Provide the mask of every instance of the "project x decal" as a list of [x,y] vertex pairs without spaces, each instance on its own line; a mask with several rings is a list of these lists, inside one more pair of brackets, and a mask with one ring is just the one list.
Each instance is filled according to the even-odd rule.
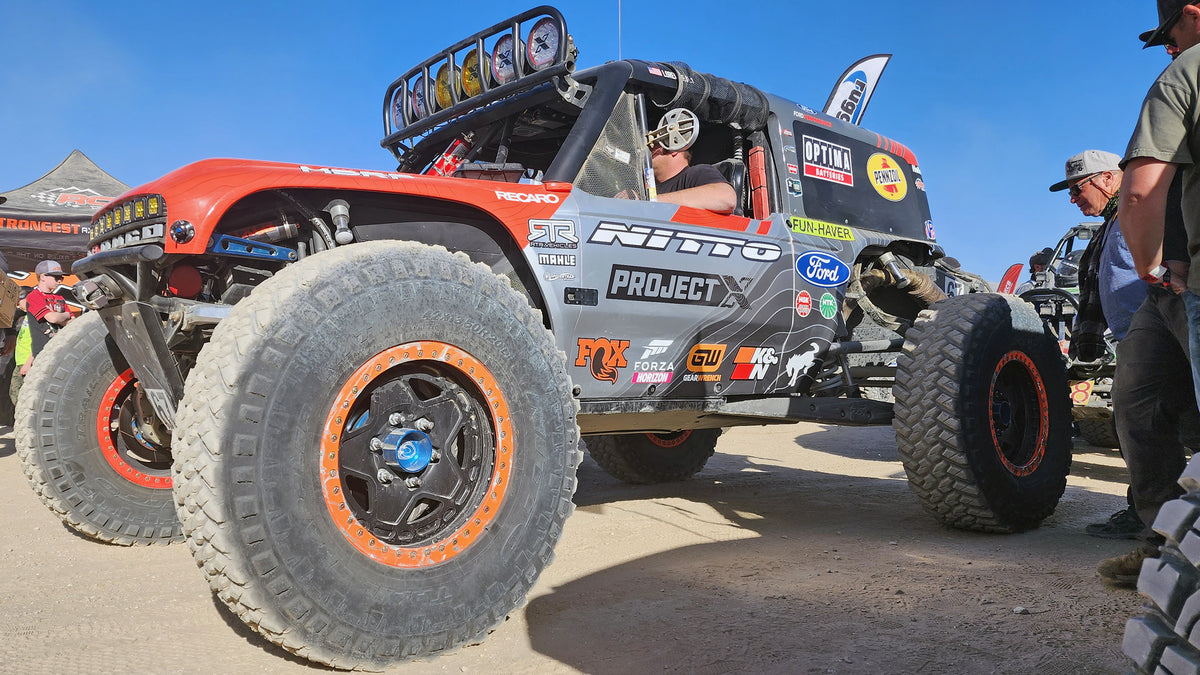
[[737,249],[745,260],[759,262],[772,262],[782,257],[782,249],[777,245],[769,242],[753,241],[730,236],[688,232],[662,227],[651,227],[613,222],[602,221],[588,239],[588,243],[663,251],[673,242],[678,242],[677,252],[687,254],[698,254],[702,252],[711,257],[728,258]]
[[799,276],[817,286],[829,288],[839,286],[849,280],[850,274],[850,267],[833,255],[816,251],[808,251],[798,256],[796,260],[796,271]]
[[817,220],[797,217],[789,217],[788,224],[792,232],[843,241],[855,241],[854,233],[849,227]]
[[882,153],[875,153],[869,157],[867,165],[867,172],[869,180],[879,195],[890,201],[897,202],[903,200],[907,194],[907,182],[903,172],[894,158]]
[[630,346],[630,341],[606,338],[577,338],[577,353],[574,365],[578,367],[590,366],[590,371],[594,379],[601,381],[606,381],[616,384],[618,377],[618,369],[628,366],[624,351]]
[[816,138],[805,135],[802,138],[802,157],[804,165],[804,175],[850,187],[854,185],[852,169],[852,156],[849,148]]
[[736,306],[747,310],[750,306],[743,290],[751,279],[743,278],[740,283],[731,276],[689,272],[669,269],[614,265],[611,270],[606,297],[619,300],[732,307]]

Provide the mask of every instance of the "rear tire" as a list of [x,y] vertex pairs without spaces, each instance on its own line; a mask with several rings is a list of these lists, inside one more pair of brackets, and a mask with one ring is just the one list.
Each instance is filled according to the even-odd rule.
[[912,489],[924,508],[949,527],[1007,533],[1035,527],[1053,512],[1064,491],[1071,458],[1071,422],[1067,382],[1060,351],[1032,307],[1015,297],[992,294],[973,294],[948,298],[921,312],[908,334],[898,364],[894,426],[900,456]]
[[17,453],[25,474],[39,497],[66,525],[89,537],[119,545],[163,544],[183,539],[171,494],[170,444],[152,444],[139,435],[131,422],[136,381],[108,336],[100,315],[89,311],[62,329],[38,355],[20,391],[15,429]]
[[[550,559],[572,505],[579,451],[575,404],[563,354],[526,301],[485,267],[442,249],[400,241],[341,247],[287,267],[257,288],[218,325],[189,379],[179,413],[175,496],[190,548],[217,596],[254,631],[301,657],[335,667],[379,669],[398,661],[431,656],[480,638],[519,605]],[[436,454],[405,470],[386,462],[378,444],[396,427],[426,431]]]
[[653,484],[686,480],[702,470],[713,453],[722,429],[697,429],[665,434],[642,433],[636,434],[589,436],[584,440],[590,455],[602,469],[615,478],[631,484]]
[[1077,421],[1081,434],[1090,445],[1102,448],[1119,448],[1120,444],[1115,427],[1115,419],[1111,416],[1105,419],[1085,419]]
[[1145,614],[1131,618],[1127,623],[1122,646],[1122,651],[1136,662],[1138,674],[1197,672],[1200,667],[1200,583],[1200,499],[1200,459],[1192,458],[1178,481],[1188,493],[1163,505],[1152,527],[1166,538],[1159,557],[1145,560],[1138,579],[1137,590],[1148,599]]

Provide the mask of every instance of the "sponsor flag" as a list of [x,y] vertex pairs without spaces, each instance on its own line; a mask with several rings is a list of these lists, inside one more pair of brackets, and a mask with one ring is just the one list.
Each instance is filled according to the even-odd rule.
[[850,66],[838,79],[824,107],[823,113],[856,125],[860,124],[867,105],[887,63],[891,59],[891,54],[876,54],[862,59]]
[[1018,284],[1019,278],[1024,266],[1018,263],[1011,266],[1003,276],[1001,281],[997,288],[997,292],[1004,294],[1012,294]]

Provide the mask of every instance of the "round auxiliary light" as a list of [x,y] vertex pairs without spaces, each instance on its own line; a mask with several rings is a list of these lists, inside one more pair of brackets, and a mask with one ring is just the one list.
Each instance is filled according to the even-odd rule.
[[393,94],[390,109],[390,114],[393,128],[398,130],[406,126],[403,109],[404,107],[404,87],[398,87]]
[[435,81],[436,82],[435,93],[438,104],[441,109],[445,109],[451,107],[454,103],[453,94],[458,92],[452,92],[451,88],[457,86],[458,80],[458,68],[449,63],[445,63],[438,70]]
[[553,64],[558,54],[561,37],[558,22],[550,17],[544,17],[534,24],[528,37],[526,50],[527,62],[533,70],[541,70]]
[[413,83],[412,100],[412,106],[414,115],[418,120],[427,117],[429,113],[429,109],[426,99],[426,94],[425,77],[422,75],[416,78]]
[[509,34],[501,37],[495,44],[491,61],[492,74],[496,82],[501,85],[514,81],[517,77],[515,65],[519,53],[514,46],[513,37]]
[[[461,76],[462,91],[469,97],[473,97],[478,95],[482,92],[481,76],[482,72],[480,68],[478,51],[473,49],[464,57]],[[490,60],[490,56],[484,51],[484,56],[485,62]]]

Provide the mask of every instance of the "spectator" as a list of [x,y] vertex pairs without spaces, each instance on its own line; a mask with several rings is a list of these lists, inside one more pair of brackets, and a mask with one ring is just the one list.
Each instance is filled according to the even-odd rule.
[[64,298],[53,292],[62,281],[64,274],[60,264],[52,260],[43,260],[36,265],[35,271],[38,275],[38,284],[25,298],[27,318],[31,336],[31,357],[20,367],[20,375],[26,375],[34,360],[55,333],[72,320],[73,316],[69,311]]

